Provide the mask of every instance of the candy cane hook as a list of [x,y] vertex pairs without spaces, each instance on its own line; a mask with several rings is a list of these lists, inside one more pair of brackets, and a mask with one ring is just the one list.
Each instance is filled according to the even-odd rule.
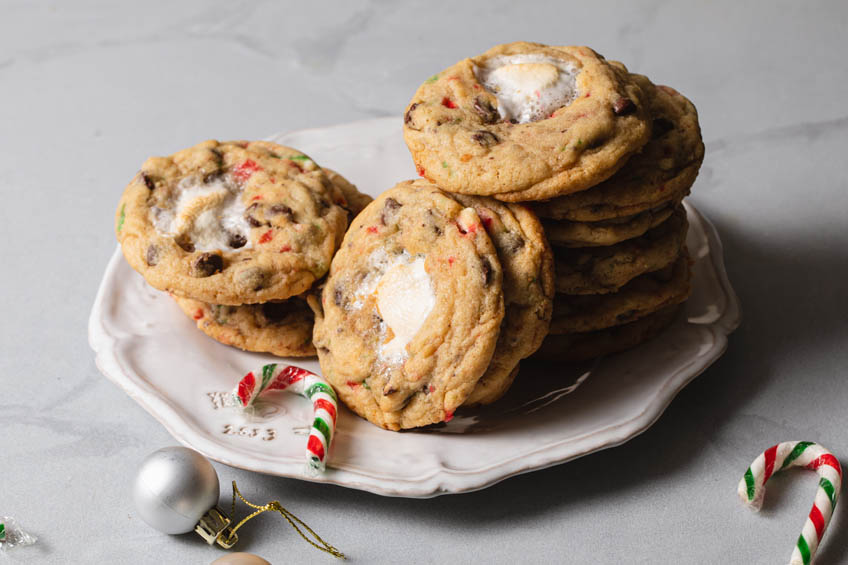
[[807,565],[811,563],[829,523],[841,491],[842,468],[836,457],[826,449],[813,442],[784,442],[771,447],[757,457],[745,473],[738,487],[738,493],[744,504],[756,512],[761,508],[765,491],[765,484],[774,473],[790,467],[803,467],[817,472],[820,478],[815,500],[792,554],[790,565]]

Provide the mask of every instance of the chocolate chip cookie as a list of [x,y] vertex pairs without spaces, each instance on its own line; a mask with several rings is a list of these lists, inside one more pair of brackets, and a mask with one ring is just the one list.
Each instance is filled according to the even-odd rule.
[[650,229],[655,227],[666,221],[673,214],[674,207],[667,205],[661,205],[660,207],[642,212],[634,216],[615,218],[593,222],[574,222],[566,220],[543,220],[543,226],[551,244],[555,247],[586,247],[595,246],[599,247],[608,246],[643,235]]
[[674,321],[681,307],[678,303],[663,308],[629,323],[589,332],[562,334],[552,334],[547,336],[539,350],[530,359],[541,360],[555,362],[578,362],[630,349],[653,338]]
[[542,217],[583,222],[592,222],[634,215],[662,205],[680,202],[688,193],[697,175],[704,157],[704,145],[702,141],[697,112],[694,105],[676,90],[666,86],[655,86],[646,76],[631,74],[632,78],[646,95],[652,126],[652,139],[613,176],[588,190],[534,204],[534,210]]
[[359,415],[386,429],[412,428],[448,420],[471,393],[490,363],[504,315],[501,265],[492,242],[474,208],[465,207],[432,184],[422,181],[406,181],[387,191],[366,207],[354,220],[333,262],[320,299],[310,298],[316,317],[313,339],[324,376],[333,384],[343,402]]
[[283,357],[294,357],[315,356],[315,350],[312,344],[313,315],[305,300],[299,297],[295,297],[282,301],[237,306],[210,304],[192,299],[173,296],[176,302],[186,315],[195,320],[199,329],[217,341],[248,351],[271,353]]
[[556,272],[556,291],[563,294],[604,294],[617,291],[620,287],[641,274],[658,270],[672,263],[678,257],[685,242],[688,225],[685,209],[680,205],[667,220],[639,237],[606,247],[590,247],[574,248],[560,247],[555,250]]
[[503,292],[505,311],[496,348],[489,366],[464,404],[489,404],[500,398],[509,388],[515,378],[518,362],[532,354],[539,346],[547,333],[551,315],[554,290],[552,254],[538,218],[528,209],[518,204],[503,203],[489,197],[452,195],[459,203],[476,211],[494,245],[503,270]]
[[208,303],[236,305],[283,299],[303,293],[324,274],[349,222],[346,197],[315,162],[299,151],[269,142],[229,142],[207,141],[168,157],[149,158],[123,194],[116,213],[116,233],[126,259],[153,286],[180,296],[194,298]]
[[608,178],[650,139],[651,127],[643,92],[622,66],[612,65],[588,47],[562,47],[519,42],[494,47],[480,56],[463,60],[422,83],[404,112],[404,136],[420,175],[451,192],[493,196],[507,202],[545,199],[584,190]]
[[685,301],[689,297],[691,272],[689,265],[688,254],[684,252],[673,264],[661,270],[639,276],[625,285],[615,293],[602,295],[556,295],[550,333],[557,334],[589,332],[627,323],[652,313],[664,307]]

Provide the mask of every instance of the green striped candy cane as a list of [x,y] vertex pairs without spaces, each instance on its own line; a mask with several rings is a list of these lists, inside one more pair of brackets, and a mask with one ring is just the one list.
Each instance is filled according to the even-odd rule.
[[335,391],[327,381],[314,373],[299,367],[289,365],[267,364],[262,367],[260,371],[247,373],[238,383],[232,393],[234,402],[243,409],[251,406],[258,397],[264,393],[281,390],[300,395],[309,399],[313,403],[314,414],[306,449],[308,474],[322,473],[326,467],[326,461],[335,432],[338,405]]
[[815,500],[792,554],[790,565],[806,565],[811,563],[832,516],[841,488],[842,470],[839,461],[831,452],[814,442],[802,441],[780,443],[769,448],[757,457],[745,473],[738,486],[738,493],[742,501],[752,510],[757,511],[761,508],[765,491],[765,483],[775,473],[791,467],[801,467],[816,471],[820,478]]

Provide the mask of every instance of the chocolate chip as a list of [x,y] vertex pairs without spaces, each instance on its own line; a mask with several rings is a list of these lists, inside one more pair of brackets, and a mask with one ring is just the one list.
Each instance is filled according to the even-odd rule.
[[141,177],[144,183],[147,187],[151,191],[155,189],[155,182],[150,176],[143,172],[141,172]]
[[189,253],[194,252],[195,246],[191,241],[186,234],[179,234],[175,239],[175,241],[180,248]]
[[206,185],[217,181],[223,178],[223,174],[220,170],[215,172],[209,173],[205,175],[203,181]]
[[499,115],[495,107],[489,101],[479,97],[474,100],[473,106],[474,110],[480,117],[484,124],[489,124],[496,123],[499,119]]
[[404,115],[404,124],[410,127],[410,129],[418,129],[411,125],[412,123],[412,117],[411,113],[419,106],[419,103],[412,103]]
[[257,203],[253,203],[246,209],[245,214],[245,218],[248,223],[253,227],[260,227],[264,225],[270,225],[255,218],[252,214],[254,212],[261,206]]
[[384,389],[382,393],[384,396],[388,396],[398,392],[398,389],[392,386],[388,386],[388,387]]
[[491,284],[493,276],[493,269],[491,264],[488,258],[484,256],[482,259],[482,268],[484,281],[484,285],[488,286]]
[[402,206],[398,201],[393,198],[387,198],[384,205],[383,210],[381,214],[381,223],[386,226],[390,224],[394,218],[398,209]]
[[205,252],[199,255],[192,263],[192,276],[200,278],[207,277],[219,272],[223,269],[223,259],[221,255],[213,253]]
[[232,248],[238,249],[246,245],[247,241],[246,237],[241,234],[229,234],[228,245]]
[[484,130],[480,130],[472,134],[472,139],[480,145],[484,147],[491,147],[498,144],[499,140],[497,136],[491,132]]
[[247,214],[246,218],[247,222],[253,227],[260,227],[264,225],[264,223],[258,220],[252,216]]
[[261,267],[250,267],[240,270],[235,276],[235,281],[237,285],[243,289],[248,290],[257,291],[261,289],[266,285],[267,279],[267,274]]
[[517,234],[510,232],[503,235],[503,246],[509,253],[514,254],[523,248],[525,244],[525,240]]
[[149,266],[154,266],[158,263],[159,255],[159,247],[155,245],[151,244],[148,248],[146,252],[146,261]]
[[620,116],[630,114],[637,110],[636,106],[631,99],[624,97],[617,99],[613,105],[613,110],[615,115]]
[[296,303],[295,305],[291,299],[283,302],[269,302],[260,305],[260,313],[264,319],[263,322],[269,324],[278,324],[282,322],[286,316],[296,310]]
[[657,118],[653,120],[652,135],[654,139],[661,137],[666,133],[674,128],[673,122],[667,119],[663,118]]
[[[293,210],[289,207],[285,205],[279,204],[274,204],[269,209],[269,213],[275,215],[284,215],[289,220],[293,219]],[[329,204],[326,205],[329,206]]]

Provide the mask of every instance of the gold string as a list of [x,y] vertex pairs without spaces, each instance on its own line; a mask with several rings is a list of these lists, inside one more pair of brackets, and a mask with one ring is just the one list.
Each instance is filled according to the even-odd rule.
[[[335,547],[326,542],[306,524],[287,510],[276,500],[261,506],[252,503],[245,499],[238,489],[235,479],[232,483],[233,489],[233,498],[230,516],[235,516],[236,502],[237,498],[256,511],[243,518],[235,527],[230,530],[229,536],[225,541],[232,541],[232,537],[238,529],[242,527],[245,523],[258,515],[267,511],[275,511],[280,513],[298,533],[303,539],[319,550],[326,552],[340,559],[346,559],[345,555]],[[298,527],[301,526],[318,541],[317,543],[311,539]]]

